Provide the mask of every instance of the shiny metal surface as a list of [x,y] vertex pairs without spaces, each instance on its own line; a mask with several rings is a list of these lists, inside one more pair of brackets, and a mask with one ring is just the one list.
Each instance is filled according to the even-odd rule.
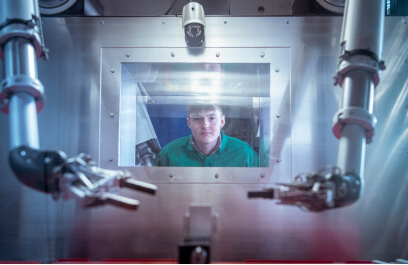
[[[24,187],[15,179],[7,165],[8,141],[1,141],[0,164],[2,178],[0,208],[0,260],[33,260],[48,261],[60,258],[89,258],[96,260],[111,258],[129,259],[146,258],[177,258],[177,245],[183,238],[183,216],[188,210],[191,203],[207,203],[218,216],[218,228],[211,254],[213,261],[231,261],[240,262],[246,259],[331,260],[338,262],[350,260],[380,260],[393,261],[397,258],[407,258],[408,219],[406,194],[408,167],[406,162],[408,146],[407,120],[408,84],[407,78],[408,66],[408,26],[404,17],[388,17],[385,21],[385,37],[383,58],[389,68],[382,73],[382,79],[375,92],[374,112],[378,119],[377,130],[373,143],[367,147],[365,194],[356,204],[340,209],[317,214],[304,212],[298,209],[276,205],[267,200],[247,200],[247,191],[267,187],[270,183],[288,181],[301,172],[314,171],[336,162],[338,143],[331,131],[333,115],[340,105],[342,89],[333,85],[332,77],[336,71],[340,47],[341,17],[206,17],[206,54],[215,61],[218,48],[222,58],[225,50],[236,48],[243,51],[233,60],[244,61],[254,52],[280,51],[288,54],[290,59],[283,67],[279,61],[270,60],[273,77],[290,76],[289,82],[276,95],[279,100],[271,100],[273,135],[270,153],[272,165],[264,171],[234,170],[222,172],[213,167],[206,172],[211,179],[219,172],[218,180],[200,181],[193,169],[173,173],[175,177],[179,174],[189,181],[182,183],[164,179],[169,173],[168,169],[141,168],[137,173],[138,179],[161,178],[155,198],[143,194],[119,193],[141,201],[138,212],[130,212],[110,207],[83,210],[73,202],[55,202],[45,195]],[[119,82],[119,61],[107,60],[113,50],[123,52],[122,60],[138,61],[149,53],[159,62],[173,58],[194,61],[195,54],[188,54],[179,17],[112,18],[43,18],[45,40],[50,50],[50,61],[39,63],[39,77],[46,89],[47,104],[39,115],[40,140],[43,149],[60,149],[73,156],[81,152],[87,152],[100,162],[100,166],[117,168],[118,124],[119,115],[113,109],[119,92],[115,86],[109,87],[110,95],[104,95],[103,84]],[[0,135],[8,136],[8,126],[0,126]],[[6,124],[9,117],[0,114],[0,124]],[[225,173],[230,182],[222,181]],[[235,175],[239,183],[233,183]],[[250,182],[242,181],[249,176]]]

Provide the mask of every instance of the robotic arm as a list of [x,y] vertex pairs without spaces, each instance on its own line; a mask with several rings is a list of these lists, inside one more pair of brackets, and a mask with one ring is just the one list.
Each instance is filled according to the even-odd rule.
[[85,208],[110,203],[116,206],[135,210],[140,202],[110,192],[119,188],[126,187],[149,193],[155,194],[157,186],[132,179],[128,172],[117,170],[107,170],[96,167],[89,156],[82,154],[70,159],[62,151],[40,151],[37,120],[37,113],[44,107],[44,89],[37,77],[36,61],[40,56],[47,60],[47,51],[44,46],[37,0],[6,0],[0,2],[0,58],[4,59],[5,78],[0,85],[0,109],[10,115],[10,150],[9,159],[10,165],[19,180],[24,184],[34,189],[47,193],[52,193],[55,198],[61,197],[65,199],[77,198]]
[[334,78],[335,84],[339,84],[343,89],[343,96],[341,108],[334,116],[333,134],[340,140],[339,145],[337,166],[322,170],[316,173],[299,175],[292,184],[278,184],[278,187],[248,193],[249,198],[261,197],[279,200],[279,204],[287,204],[300,206],[311,211],[320,211],[331,208],[344,206],[356,202],[363,192],[363,184],[365,153],[366,144],[372,141],[376,119],[373,113],[373,101],[374,89],[379,83],[379,71],[385,69],[384,62],[380,60],[382,49],[385,7],[382,0],[364,0],[354,1],[346,1],[341,40],[341,54],[337,74]]

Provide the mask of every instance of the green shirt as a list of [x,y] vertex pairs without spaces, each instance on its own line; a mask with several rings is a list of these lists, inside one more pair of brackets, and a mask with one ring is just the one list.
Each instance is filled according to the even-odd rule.
[[155,166],[183,167],[256,167],[259,165],[257,153],[252,148],[249,144],[236,138],[228,136],[221,132],[222,136],[221,146],[218,151],[206,157],[198,152],[191,144],[191,135],[172,141],[163,148],[155,159]]

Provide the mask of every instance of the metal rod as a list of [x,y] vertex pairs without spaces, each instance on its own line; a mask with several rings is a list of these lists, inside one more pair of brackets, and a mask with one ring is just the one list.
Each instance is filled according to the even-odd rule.
[[[366,131],[364,127],[359,124],[349,123],[351,124],[345,124],[342,130],[342,135],[339,142],[338,161],[338,165],[341,169],[343,173],[347,174],[351,173],[358,176],[362,179],[364,175],[364,167],[365,157],[366,139],[365,135]],[[374,84],[371,74],[363,70],[355,70],[347,73],[347,75],[344,80],[343,87],[343,93],[342,108],[353,107],[358,107],[366,110],[372,115],[373,107]]]
[[13,149],[23,145],[36,149],[40,148],[38,132],[37,113],[35,99],[30,95],[26,93],[21,92],[16,94],[12,96],[10,103],[9,109],[10,135],[10,148]]
[[[34,97],[28,93],[20,92],[12,95],[9,106],[10,120],[10,145],[11,149],[24,145],[33,148],[38,149],[39,145],[37,113],[36,103]],[[32,43],[28,40],[24,38],[13,38],[5,44],[4,51],[5,78],[20,76],[23,77],[28,77],[33,80],[37,80],[36,54]]]

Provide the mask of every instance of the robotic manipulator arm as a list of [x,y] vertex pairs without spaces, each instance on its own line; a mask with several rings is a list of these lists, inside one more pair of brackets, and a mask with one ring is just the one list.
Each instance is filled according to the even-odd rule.
[[135,180],[128,172],[119,170],[106,170],[95,166],[88,155],[81,154],[73,158],[69,158],[61,151],[39,151],[39,143],[37,119],[37,112],[41,111],[44,104],[44,89],[37,77],[36,61],[40,56],[47,60],[47,51],[44,46],[38,4],[37,0],[5,0],[0,2],[0,58],[4,60],[5,79],[0,83],[0,109],[10,115],[10,165],[17,177],[23,184],[40,191],[53,194],[55,198],[69,199],[73,198],[79,200],[85,208],[109,203],[116,206],[131,209],[137,209],[139,201],[112,193],[119,188],[126,187],[151,194],[155,194],[157,187],[151,184]]
[[292,184],[280,184],[276,187],[247,193],[249,198],[266,198],[279,200],[280,204],[296,205],[311,211],[321,211],[350,204],[358,200],[363,191],[363,184],[365,153],[366,144],[372,141],[376,119],[373,113],[373,101],[374,89],[379,83],[379,71],[385,69],[384,63],[380,58],[382,49],[385,7],[382,0],[362,0],[358,1],[348,0],[345,6],[341,39],[341,54],[337,74],[334,78],[335,85],[339,84],[343,89],[343,97],[341,107],[334,117],[333,133],[339,140],[337,166],[327,168],[313,174],[298,175]]

